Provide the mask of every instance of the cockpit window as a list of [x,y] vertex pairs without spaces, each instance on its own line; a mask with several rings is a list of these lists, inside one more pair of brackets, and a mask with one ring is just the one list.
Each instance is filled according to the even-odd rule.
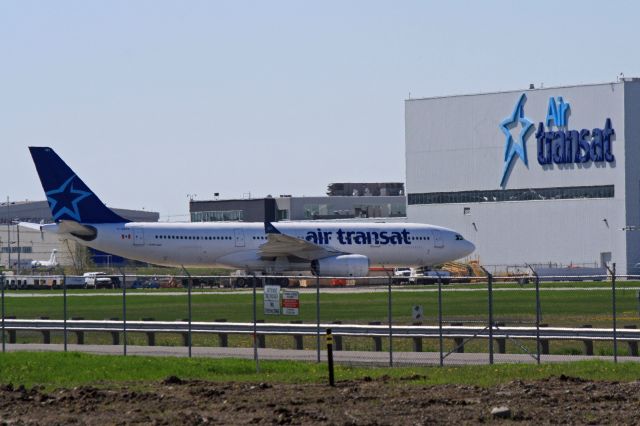
[[457,240],[464,240],[464,239],[461,235],[457,234],[455,236],[456,241]]

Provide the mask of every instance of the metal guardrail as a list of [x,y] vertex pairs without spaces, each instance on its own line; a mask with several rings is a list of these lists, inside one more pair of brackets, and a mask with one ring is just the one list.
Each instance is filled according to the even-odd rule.
[[[259,335],[317,335],[317,324],[259,323],[201,322],[191,322],[191,333],[208,333],[253,334],[255,326]],[[539,329],[539,339],[556,340],[613,340],[613,328],[578,328],[544,327]],[[321,324],[322,329],[331,328],[335,336],[385,337],[389,335],[389,325]],[[127,332],[147,332],[188,333],[190,323],[181,321],[126,321]],[[107,320],[66,320],[66,331],[72,332],[80,331],[89,332],[124,332],[123,321]],[[64,331],[65,324],[64,320],[51,320],[5,319],[5,330],[44,331]],[[439,338],[440,326],[404,326],[392,325],[393,337]],[[474,337],[489,338],[487,326],[441,326],[443,337],[452,338],[467,338]],[[537,327],[517,327],[493,326],[493,338],[526,339],[536,339]],[[640,341],[640,329],[617,329],[617,339],[628,341]]]

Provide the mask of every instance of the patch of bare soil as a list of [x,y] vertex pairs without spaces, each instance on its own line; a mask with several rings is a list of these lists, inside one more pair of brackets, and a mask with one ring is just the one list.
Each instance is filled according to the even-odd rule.
[[638,424],[640,420],[640,383],[593,382],[561,376],[534,382],[516,381],[490,388],[458,385],[423,386],[410,383],[406,380],[370,379],[338,383],[334,388],[321,384],[216,383],[200,381],[184,381],[172,376],[162,382],[140,386],[82,387],[46,392],[39,388],[29,389],[7,385],[0,387],[0,424],[194,424],[267,424],[271,425],[308,424],[362,425],[394,424],[470,424],[500,422],[516,422],[524,424],[556,423],[585,424]]

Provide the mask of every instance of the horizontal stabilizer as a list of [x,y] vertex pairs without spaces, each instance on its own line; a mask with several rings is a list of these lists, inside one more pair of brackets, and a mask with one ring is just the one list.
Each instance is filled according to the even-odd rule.
[[87,241],[94,239],[97,235],[97,229],[89,225],[84,225],[74,221],[63,220],[57,223],[41,224],[26,222],[20,222],[17,226],[28,229],[35,230],[39,232],[43,232],[61,234],[69,234],[71,235]]
[[38,223],[24,222],[19,222],[18,225],[20,227],[28,229],[35,230],[39,232],[42,231],[42,227],[43,225]]

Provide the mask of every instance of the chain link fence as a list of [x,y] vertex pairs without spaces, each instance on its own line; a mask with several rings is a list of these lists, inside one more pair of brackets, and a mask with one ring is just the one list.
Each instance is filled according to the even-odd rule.
[[607,274],[586,276],[540,276],[533,267],[528,274],[496,276],[486,271],[484,277],[445,277],[437,275],[413,280],[396,276],[389,272],[378,277],[361,278],[320,278],[312,276],[195,276],[185,270],[182,276],[146,276],[121,273],[82,280],[65,276],[34,277],[2,276],[2,351],[11,350],[12,345],[61,344],[65,350],[81,349],[78,345],[108,345],[117,353],[127,355],[132,347],[173,347],[180,355],[253,357],[259,370],[259,359],[270,358],[325,360],[325,330],[332,328],[336,362],[352,364],[403,365],[428,365],[489,364],[500,362],[544,362],[577,360],[599,356],[616,361],[620,358],[638,360],[640,309],[640,286],[636,276],[617,276],[614,264]]

